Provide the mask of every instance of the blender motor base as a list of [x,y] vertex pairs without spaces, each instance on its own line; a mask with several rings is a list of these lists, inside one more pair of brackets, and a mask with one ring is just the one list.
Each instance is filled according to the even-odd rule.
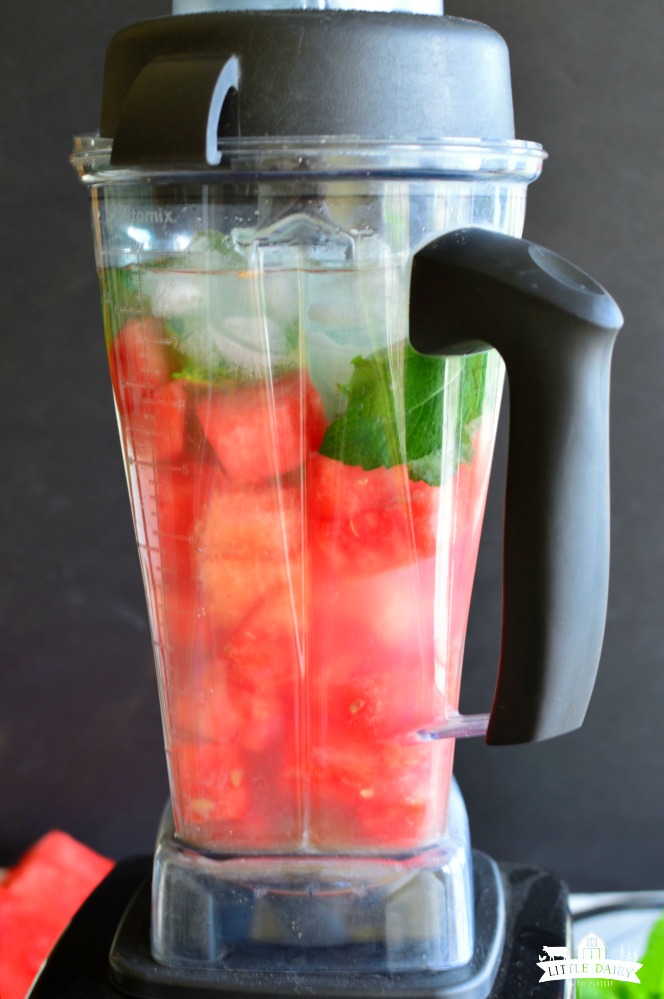
[[[504,937],[504,903],[500,874],[496,864],[482,853],[473,855],[474,882],[474,920],[477,928],[475,948],[470,964],[442,972],[400,970],[390,965],[388,949],[384,943],[368,942],[322,946],[298,947],[262,942],[240,940],[229,948],[222,967],[205,968],[192,962],[188,967],[167,967],[153,960],[149,945],[151,898],[150,884],[146,883],[137,893],[119,929],[111,954],[111,979],[117,987],[130,994],[158,999],[177,999],[185,995],[201,999],[212,991],[224,996],[260,996],[274,999],[284,996],[311,995],[322,997],[360,997],[389,996],[395,999],[409,999],[453,996],[462,999],[486,999],[499,966]],[[427,946],[423,940],[421,965],[426,968]]]
[[[120,863],[81,908],[53,952],[29,996],[36,999],[117,999],[118,991],[145,999],[203,999],[212,993],[233,999],[254,995],[269,999],[284,999],[288,995],[307,995],[325,999],[348,997],[421,999],[515,999],[526,995],[533,999],[563,999],[565,982],[538,984],[541,973],[536,964],[544,946],[569,945],[569,920],[566,886],[554,876],[530,867],[498,865],[481,853],[474,852],[476,947],[470,966],[442,973],[350,975],[305,976],[284,972],[269,974],[236,971],[227,976],[196,970],[173,971],[154,962],[149,947],[151,857],[136,858]],[[504,892],[504,912],[499,899]]]

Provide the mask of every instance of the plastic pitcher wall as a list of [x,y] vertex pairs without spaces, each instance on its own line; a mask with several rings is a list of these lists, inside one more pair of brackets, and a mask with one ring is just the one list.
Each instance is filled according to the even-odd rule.
[[[169,0],[118,0],[71,5],[46,23],[37,0],[24,0],[5,15],[1,111],[8,150],[3,171],[2,359],[0,600],[0,866],[7,864],[47,829],[58,826],[114,857],[151,850],[166,792],[165,764],[152,653],[112,406],[86,200],[67,162],[72,133],[96,126],[105,45],[113,32],[137,19],[169,13]],[[556,870],[576,889],[661,887],[664,882],[662,773],[664,690],[664,561],[662,445],[664,434],[664,337],[659,269],[664,250],[661,203],[664,17],[660,0],[640,0],[638,14],[618,0],[504,2],[447,0],[446,13],[481,19],[502,33],[511,49],[518,137],[541,141],[551,156],[530,194],[525,235],[574,259],[609,288],[627,317],[614,360],[612,424],[612,568],[608,626],[598,682],[586,723],[579,732],[550,743],[495,751],[476,740],[458,746],[456,771],[468,805],[474,844],[504,861],[517,859]],[[466,650],[462,704],[469,712],[489,709],[495,674],[500,620],[501,471],[497,466],[489,504]]]

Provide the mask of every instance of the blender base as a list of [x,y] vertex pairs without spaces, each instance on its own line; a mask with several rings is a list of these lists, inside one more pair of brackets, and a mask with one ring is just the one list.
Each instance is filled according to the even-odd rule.
[[[150,895],[151,857],[136,858],[120,863],[81,908],[49,958],[30,995],[32,999],[117,999],[118,992],[149,999],[204,999],[212,993],[234,999],[251,995],[271,999],[282,999],[286,994],[316,996],[320,999],[343,997],[422,999],[513,999],[527,995],[532,999],[564,999],[566,982],[539,983],[541,973],[536,964],[544,946],[569,946],[570,925],[566,886],[554,876],[530,867],[498,865],[481,853],[473,852],[476,938],[475,954],[469,966],[442,973],[367,976],[329,975],[316,981],[301,976],[284,988],[284,973],[261,973],[222,981],[218,972],[174,971],[156,963],[150,955]],[[504,918],[494,909],[502,890],[505,900]]]
[[[176,835],[170,803],[165,809],[157,839],[152,880],[151,951],[156,961],[167,968],[202,969],[219,980],[239,981],[238,974],[286,972],[282,990],[289,993],[293,979],[308,982],[326,981],[330,972],[352,980],[375,976],[395,981],[394,976],[461,968],[473,963],[474,898],[470,836],[466,809],[458,785],[452,780],[445,832],[435,844],[407,853],[356,854],[301,852],[276,855],[207,853],[184,844]],[[487,881],[487,892],[497,885],[487,925],[500,921],[503,908],[499,881]]]

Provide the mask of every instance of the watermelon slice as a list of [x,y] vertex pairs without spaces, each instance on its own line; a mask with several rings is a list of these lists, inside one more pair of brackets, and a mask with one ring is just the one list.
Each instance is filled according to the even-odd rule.
[[73,916],[91,892],[113,867],[113,863],[79,843],[63,832],[53,831],[42,838],[26,853],[0,884],[0,996],[4,999],[23,999],[42,964]]

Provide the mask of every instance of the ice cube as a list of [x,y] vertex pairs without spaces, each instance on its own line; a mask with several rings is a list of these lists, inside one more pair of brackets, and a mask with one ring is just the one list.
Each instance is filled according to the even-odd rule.
[[297,321],[299,313],[300,301],[300,283],[297,271],[292,269],[265,272],[262,277],[262,287],[266,314],[281,324],[287,326]]
[[181,342],[181,349],[194,364],[211,372],[223,366],[238,368],[252,375],[260,375],[277,366],[288,362],[289,346],[279,325],[273,320],[260,316],[245,316],[216,317],[216,322],[196,331]]
[[162,318],[181,317],[204,308],[205,300],[205,284],[200,274],[161,269],[151,269],[143,272],[142,290],[150,300],[151,315]]

